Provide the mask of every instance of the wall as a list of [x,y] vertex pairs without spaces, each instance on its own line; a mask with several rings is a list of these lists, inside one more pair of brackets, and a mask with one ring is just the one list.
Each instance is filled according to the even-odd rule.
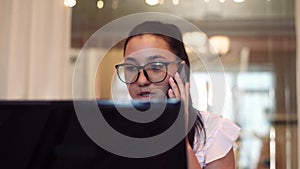
[[[300,145],[300,136],[299,132],[300,126],[299,127],[300,115],[300,79],[300,43],[300,0],[296,0],[295,3],[295,8],[296,28],[296,36],[297,48],[296,53],[297,51],[296,64],[296,74],[297,82],[296,80],[297,86],[296,85],[297,94],[297,106],[298,124],[298,145]],[[298,161],[300,161],[300,146],[298,146]]]
[[64,6],[63,1],[61,0],[42,1],[38,0],[28,0],[24,1],[14,0],[0,0],[0,60],[0,99],[54,99],[71,98],[71,91],[72,87],[71,82],[73,66],[70,63],[69,57],[71,21],[71,9]]

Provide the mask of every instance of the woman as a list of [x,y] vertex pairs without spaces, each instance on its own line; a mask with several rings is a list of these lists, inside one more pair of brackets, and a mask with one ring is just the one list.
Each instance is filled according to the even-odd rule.
[[[196,121],[189,132],[186,140],[188,159],[188,167],[193,168],[234,169],[235,165],[233,147],[239,131],[239,128],[231,122],[219,116],[206,112],[199,112],[190,105],[192,105],[189,88],[189,72],[185,68],[190,67],[189,59],[183,44],[181,31],[174,25],[166,24],[159,22],[149,21],[136,26],[130,33],[124,44],[124,63],[115,66],[120,80],[127,84],[130,96],[134,99],[139,99],[146,100],[154,98],[172,98],[181,99],[185,105],[185,113],[189,115],[193,113],[197,115]],[[124,75],[119,74],[120,71],[125,71]]]

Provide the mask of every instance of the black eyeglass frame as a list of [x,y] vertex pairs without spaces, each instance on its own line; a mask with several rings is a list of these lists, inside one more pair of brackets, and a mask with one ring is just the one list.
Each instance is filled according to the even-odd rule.
[[[128,63],[124,63],[115,65],[115,68],[117,72],[118,78],[124,83],[128,84],[132,84],[136,82],[139,78],[140,74],[140,71],[143,70],[143,72],[145,75],[146,79],[152,83],[159,83],[165,80],[167,76],[168,72],[168,66],[171,64],[178,64],[179,68],[180,66],[181,60],[174,60],[176,61],[168,62],[151,62],[146,64],[142,66],[138,66],[133,64]],[[151,64],[153,64],[154,63],[159,63],[164,65],[166,69],[166,71],[165,75],[163,79],[159,81],[156,81],[154,82],[149,79],[147,71],[146,72],[145,67]],[[124,65],[131,65],[137,68],[138,72],[135,80],[131,82],[129,82],[123,81],[121,77],[120,76],[119,71],[119,67]]]

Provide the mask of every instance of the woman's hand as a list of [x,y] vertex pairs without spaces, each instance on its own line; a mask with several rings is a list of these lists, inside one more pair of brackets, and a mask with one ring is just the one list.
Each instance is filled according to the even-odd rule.
[[175,77],[170,77],[169,82],[169,83],[171,87],[168,91],[169,98],[174,98],[179,99],[184,103],[185,117],[186,120],[185,123],[188,124],[188,119],[189,101],[189,96],[190,86],[189,82],[187,82],[184,84],[178,72],[176,72],[174,76]]
[[[171,89],[169,89],[168,94],[170,98],[174,98],[179,99],[184,103],[185,109],[186,124],[188,124],[188,118],[189,102],[189,98],[190,84],[187,82],[184,84],[178,72],[176,72],[175,76],[174,74],[175,82],[173,78],[172,76],[169,80],[169,83],[171,87]],[[191,169],[201,169],[201,167],[199,163],[187,138],[186,139],[186,145],[188,164],[188,168]]]

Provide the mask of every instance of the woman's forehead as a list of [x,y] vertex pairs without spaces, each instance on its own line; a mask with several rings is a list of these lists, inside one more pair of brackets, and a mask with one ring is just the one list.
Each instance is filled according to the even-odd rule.
[[171,51],[163,49],[155,48],[145,48],[147,49],[142,49],[134,52],[129,55],[125,55],[125,61],[141,61],[145,62],[158,61],[173,61],[177,59],[178,59]]
[[128,41],[124,55],[125,59],[130,57],[135,58],[139,58],[158,59],[163,59],[170,60],[168,59],[174,60],[176,57],[170,49],[169,44],[162,37],[150,34],[146,34],[144,35],[139,35],[134,37]]
[[125,51],[125,55],[130,55],[130,54],[144,49],[153,48],[161,49],[170,51],[170,47],[166,40],[161,37],[154,35],[148,34],[144,34],[146,35],[139,35],[132,38],[128,41]]

